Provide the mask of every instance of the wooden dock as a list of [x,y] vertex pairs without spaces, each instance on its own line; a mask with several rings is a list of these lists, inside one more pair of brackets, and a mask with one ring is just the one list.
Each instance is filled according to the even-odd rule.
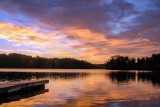
[[21,91],[29,90],[30,91],[37,89],[44,88],[45,86],[45,84],[49,83],[49,80],[31,80],[27,81],[14,82],[0,83],[0,95],[3,95],[15,93]]

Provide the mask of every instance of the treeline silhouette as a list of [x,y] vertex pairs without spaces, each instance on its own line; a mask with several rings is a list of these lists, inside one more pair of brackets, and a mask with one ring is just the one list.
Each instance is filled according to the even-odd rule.
[[160,54],[154,54],[150,57],[145,57],[134,59],[136,58],[130,58],[125,56],[121,56],[119,55],[113,56],[108,60],[106,61],[105,66],[106,69],[117,70],[156,70],[154,71],[160,70]]
[[40,56],[34,57],[25,55],[16,53],[12,53],[10,54],[0,54],[0,68],[53,68],[58,69],[56,68],[60,69],[58,68],[65,69],[87,69],[96,68],[98,67],[88,62],[83,60],[79,60],[72,58],[50,58],[38,57]]
[[37,68],[60,69],[102,69],[104,68],[114,70],[153,70],[155,71],[160,70],[160,54],[154,54],[150,57],[145,57],[134,59],[136,58],[130,58],[126,56],[122,56],[118,55],[113,56],[108,60],[107,60],[105,64],[92,64],[88,62],[85,60],[79,60],[72,58],[46,58],[37,56],[35,57],[30,56],[16,53],[11,53],[9,54],[0,54],[0,68]]

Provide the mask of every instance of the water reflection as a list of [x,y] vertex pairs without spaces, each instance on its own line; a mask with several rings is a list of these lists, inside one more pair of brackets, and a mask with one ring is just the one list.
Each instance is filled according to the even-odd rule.
[[2,82],[7,80],[10,81],[14,81],[25,80],[38,79],[49,78],[60,79],[58,78],[63,79],[68,79],[83,78],[87,78],[85,77],[89,75],[88,73],[80,72],[75,73],[77,72],[60,72],[62,73],[54,72],[55,73],[51,72],[0,72],[0,81]]
[[126,84],[130,82],[136,81],[143,82],[149,82],[153,84],[154,85],[159,86],[160,84],[160,77],[159,79],[160,75],[160,72],[148,72],[150,71],[145,72],[141,72],[135,71],[137,72],[124,71],[120,71],[116,72],[116,71],[114,72],[110,72],[106,74],[106,77],[109,78],[110,78],[110,79],[113,83],[120,84]]
[[160,86],[160,72],[156,71],[158,72],[146,72],[148,73],[143,72],[139,72],[138,75],[138,79],[139,81],[150,82],[154,85],[159,86]]
[[105,107],[103,106],[110,107],[139,107],[137,106],[144,107],[160,107],[160,86],[159,88],[160,80],[160,72],[149,72],[127,71],[119,71],[97,70],[88,70],[84,71],[84,70],[77,72],[66,72],[66,70],[62,70],[61,72],[47,72],[44,69],[44,72],[38,72],[34,73],[30,72],[6,72],[0,73],[0,81],[11,81],[36,78],[34,79],[40,79],[42,78],[50,80],[50,83],[46,85],[46,88],[49,89],[49,92],[37,96],[33,96],[22,100],[15,101],[8,103],[4,103],[0,106],[5,107],[10,107],[14,106],[21,107],[60,107],[58,106],[67,107],[95,107],[100,106]]
[[109,77],[112,82],[115,83],[119,84],[128,83],[130,81],[134,81],[136,77],[136,73],[134,72],[126,72],[122,71],[120,72],[111,72],[106,74],[107,78]]

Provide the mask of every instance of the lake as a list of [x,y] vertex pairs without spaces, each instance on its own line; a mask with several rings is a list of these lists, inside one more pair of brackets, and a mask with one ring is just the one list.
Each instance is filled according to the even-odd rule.
[[160,72],[140,71],[124,71],[100,70],[92,69],[88,70],[84,69],[83,70],[65,69],[0,69],[0,82],[1,84],[5,82],[14,81],[28,80],[35,79],[48,79],[50,82],[46,86],[47,91],[36,92],[35,94],[31,95],[31,94],[21,98],[14,100],[14,98],[16,97],[11,97],[13,100],[8,101],[1,99],[0,107],[59,107],[98,107],[96,106],[105,107],[103,106],[110,107],[160,107]]

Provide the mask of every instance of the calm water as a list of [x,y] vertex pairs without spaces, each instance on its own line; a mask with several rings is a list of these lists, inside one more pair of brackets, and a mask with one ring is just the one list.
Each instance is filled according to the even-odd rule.
[[42,91],[27,95],[21,99],[20,98],[15,101],[6,102],[1,100],[1,107],[54,107],[52,106],[59,107],[59,106],[66,107],[98,107],[96,106],[104,107],[102,106],[111,107],[160,107],[160,73],[156,72],[121,71],[97,70],[25,70],[9,69],[11,70],[5,69],[0,69],[0,83],[11,81],[15,81],[35,79],[49,79],[50,81],[48,85],[46,85],[46,89],[49,89],[49,91]]

